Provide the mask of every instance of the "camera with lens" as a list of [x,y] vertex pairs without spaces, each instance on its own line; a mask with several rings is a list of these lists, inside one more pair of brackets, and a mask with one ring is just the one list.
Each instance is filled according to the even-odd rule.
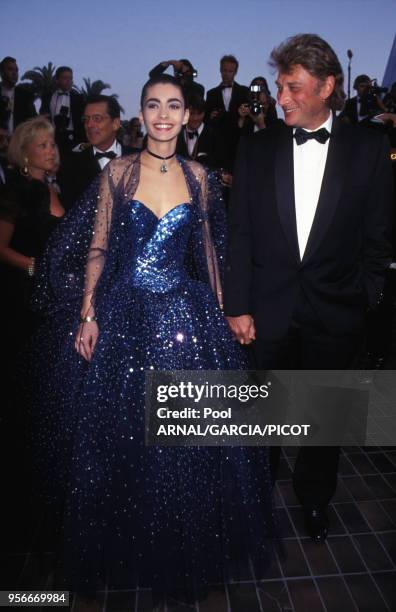
[[198,74],[197,70],[193,69],[191,73],[187,75],[181,71],[176,72],[176,78],[180,79],[184,79],[189,78],[187,79],[192,79],[196,78]]
[[367,116],[371,118],[378,114],[381,109],[378,104],[378,96],[382,94],[387,93],[388,89],[384,87],[379,87],[377,84],[377,79],[372,79],[368,87],[361,97],[361,115]]
[[258,115],[264,111],[264,105],[260,101],[260,93],[266,90],[260,85],[250,85],[250,95],[249,108],[252,115]]

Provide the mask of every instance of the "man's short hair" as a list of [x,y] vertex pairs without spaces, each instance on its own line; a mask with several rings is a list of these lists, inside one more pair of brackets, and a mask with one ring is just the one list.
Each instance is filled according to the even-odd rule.
[[88,104],[105,103],[107,107],[107,111],[109,115],[112,119],[120,118],[121,112],[120,105],[117,100],[114,96],[110,96],[99,94],[101,95],[96,95],[88,96],[85,103],[86,107]]
[[339,110],[343,108],[345,98],[345,94],[343,86],[344,82],[344,77],[342,68],[337,56],[329,44],[324,40],[315,34],[299,34],[287,39],[272,51],[269,63],[271,67],[282,73],[290,73],[295,65],[300,65],[312,76],[324,82],[327,77],[334,76],[335,80],[335,86],[333,92],[326,101],[330,109],[335,110]]
[[224,55],[220,60],[220,67],[222,67],[224,63],[229,62],[227,63],[232,63],[236,66],[236,70],[238,70],[239,64],[239,63],[235,56],[230,54],[228,55]]
[[0,63],[0,71],[2,71],[7,63],[16,63],[16,59],[15,58],[10,56],[5,56]]
[[353,84],[353,88],[356,89],[357,89],[358,85],[365,83],[370,83],[371,81],[370,77],[369,76],[365,74],[361,74],[356,77]]
[[206,110],[206,105],[205,101],[201,96],[195,95],[191,95],[189,99],[188,107],[200,113],[205,112]]
[[59,67],[58,67],[55,73],[55,78],[58,79],[61,75],[61,74],[65,72],[69,72],[73,73],[73,69],[67,66],[61,66]]

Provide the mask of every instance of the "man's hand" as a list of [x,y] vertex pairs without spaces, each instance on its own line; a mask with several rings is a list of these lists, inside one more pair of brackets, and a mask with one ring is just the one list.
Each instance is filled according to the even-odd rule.
[[221,173],[221,182],[222,186],[229,188],[233,187],[232,186],[232,182],[233,178],[231,174],[228,172],[223,170]]
[[242,315],[235,317],[226,317],[228,323],[234,335],[235,339],[239,342],[244,345],[251,344],[252,341],[255,340],[255,327],[253,318],[249,315]]
[[179,60],[167,60],[169,61],[162,62],[162,64],[167,66],[172,65],[175,71],[175,73],[180,72],[182,68],[183,63]]

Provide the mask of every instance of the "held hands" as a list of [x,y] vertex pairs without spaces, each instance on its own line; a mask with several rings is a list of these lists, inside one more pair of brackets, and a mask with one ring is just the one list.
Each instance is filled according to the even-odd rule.
[[247,345],[252,343],[255,339],[255,327],[253,318],[249,315],[243,315],[235,317],[226,317],[228,323],[234,335],[235,339],[243,345]]
[[98,337],[99,333],[99,329],[96,321],[89,322],[82,322],[79,326],[76,334],[75,343],[75,349],[83,358],[89,362],[91,361],[94,350]]

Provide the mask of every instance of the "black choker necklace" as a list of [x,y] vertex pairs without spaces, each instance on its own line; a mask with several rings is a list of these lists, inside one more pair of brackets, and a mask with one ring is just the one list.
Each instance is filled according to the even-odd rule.
[[160,167],[160,173],[164,173],[168,172],[168,166],[165,162],[170,159],[176,155],[176,151],[171,155],[164,157],[156,154],[152,152],[147,148],[146,149],[147,153],[154,157],[163,161],[163,162]]

